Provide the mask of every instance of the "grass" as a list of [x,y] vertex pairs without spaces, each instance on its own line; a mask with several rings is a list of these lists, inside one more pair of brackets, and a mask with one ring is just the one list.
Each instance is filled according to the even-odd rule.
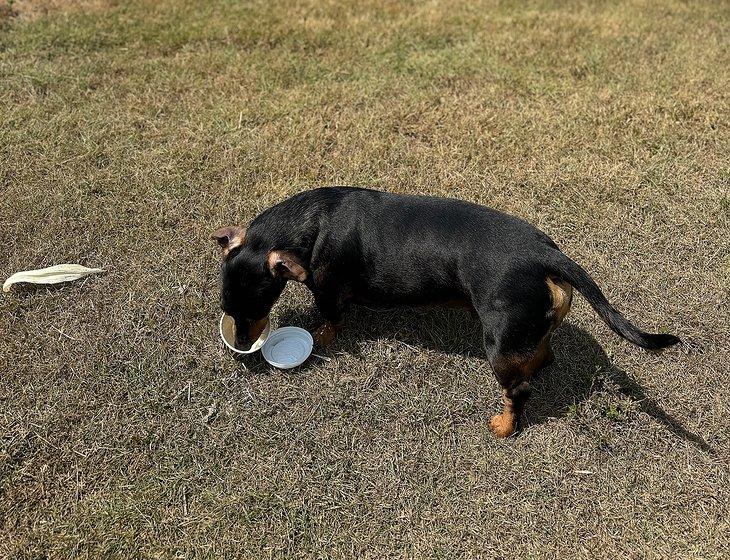
[[[107,274],[57,288],[20,289],[0,300],[0,556],[11,558],[352,558],[551,558],[721,558],[730,555],[730,436],[728,380],[730,357],[730,214],[728,6],[711,2],[309,2],[0,0],[0,275],[68,261],[107,268]],[[297,191],[326,184],[361,184],[394,191],[453,196],[493,206],[531,220],[591,271],[611,301],[645,329],[677,333],[685,343],[661,355],[645,353],[612,335],[580,297],[555,339],[557,362],[538,380],[519,436],[496,442],[487,431],[487,418],[499,408],[499,389],[480,353],[478,324],[456,312],[354,310],[338,343],[298,371],[278,372],[259,360],[234,361],[217,338],[217,255],[208,234],[221,225],[247,222],[263,209]],[[312,327],[317,322],[308,293],[292,285],[276,308],[277,322]]]

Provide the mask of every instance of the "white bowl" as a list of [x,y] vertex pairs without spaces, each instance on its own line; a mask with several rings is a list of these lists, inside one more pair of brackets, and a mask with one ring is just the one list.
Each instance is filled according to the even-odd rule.
[[219,324],[219,329],[220,335],[225,345],[231,350],[239,354],[251,354],[259,350],[264,344],[269,336],[271,325],[269,321],[259,337],[251,346],[248,350],[240,350],[235,345],[235,320],[231,316],[224,313],[221,317]]
[[276,330],[270,335],[261,349],[264,359],[273,366],[282,369],[289,369],[301,365],[311,354],[313,347],[313,340],[311,334],[306,330],[296,327],[283,327]]

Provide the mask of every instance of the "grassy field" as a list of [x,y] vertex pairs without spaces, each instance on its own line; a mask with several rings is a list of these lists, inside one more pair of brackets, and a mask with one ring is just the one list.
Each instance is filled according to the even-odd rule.
[[[0,299],[0,558],[727,558],[730,554],[730,110],[730,7],[726,2],[356,1],[0,1],[0,275],[68,261],[107,268],[107,274],[57,288],[18,289]],[[557,359],[536,384],[519,435],[499,442],[487,431],[488,418],[500,408],[499,388],[481,354],[479,324],[460,312],[354,310],[339,341],[297,371],[276,371],[257,358],[236,362],[218,340],[218,253],[208,236],[218,226],[247,222],[263,209],[300,190],[330,184],[366,185],[392,191],[453,196],[496,207],[533,221],[592,273],[611,301],[641,327],[682,336],[684,343],[662,354],[646,353],[613,335],[580,296],[555,341]],[[291,285],[275,309],[277,323],[314,327],[318,320],[307,291]]]

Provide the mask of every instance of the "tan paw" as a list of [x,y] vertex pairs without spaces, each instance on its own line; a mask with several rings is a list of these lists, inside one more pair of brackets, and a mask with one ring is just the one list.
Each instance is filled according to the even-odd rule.
[[325,322],[317,329],[312,333],[313,338],[316,344],[320,346],[329,346],[333,341],[335,337],[337,330],[331,323]]
[[500,415],[495,415],[490,419],[489,428],[497,438],[505,438],[511,435],[515,432],[515,420],[504,414],[498,414]]

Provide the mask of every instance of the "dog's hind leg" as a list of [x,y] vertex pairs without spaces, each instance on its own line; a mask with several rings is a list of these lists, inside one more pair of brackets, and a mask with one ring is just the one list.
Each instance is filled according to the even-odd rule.
[[530,382],[533,376],[543,367],[549,363],[552,353],[549,346],[549,339],[548,334],[535,348],[518,352],[508,352],[498,350],[492,353],[490,361],[495,375],[503,390],[503,411],[491,418],[489,426],[491,431],[499,438],[508,437],[514,433],[530,393]]
[[525,275],[501,292],[498,299],[481,303],[478,310],[484,329],[484,346],[494,373],[503,390],[503,412],[492,417],[489,428],[497,437],[504,438],[514,433],[530,392],[530,383],[535,374],[553,361],[553,353],[550,347],[550,335],[569,311],[572,292],[557,282]]

